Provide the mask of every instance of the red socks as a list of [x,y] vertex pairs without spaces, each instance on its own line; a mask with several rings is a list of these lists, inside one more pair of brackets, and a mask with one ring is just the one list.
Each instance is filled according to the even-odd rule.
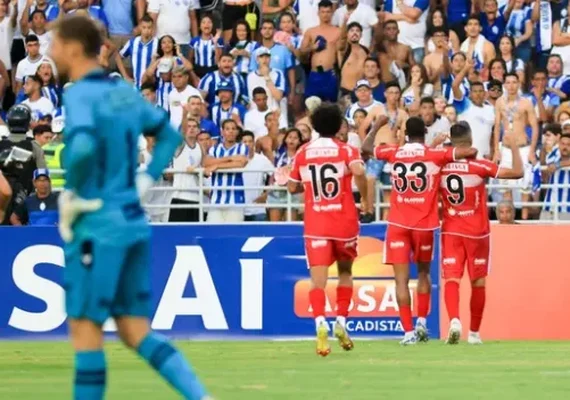
[[337,300],[336,298],[337,306],[337,316],[347,317],[353,293],[353,287],[343,286],[337,286]]
[[404,332],[409,332],[413,331],[412,313],[410,305],[403,305],[399,307],[400,317]]
[[326,299],[325,292],[323,289],[319,289],[315,288],[309,292],[309,299],[313,312],[314,318],[325,315]]
[[460,302],[459,298],[460,294],[459,293],[460,287],[458,282],[454,281],[446,281],[444,289],[444,298],[447,311],[450,320],[455,318],[459,319],[459,306]]
[[428,314],[429,310],[431,293],[419,293],[417,294],[418,304],[418,317],[421,317],[426,318]]
[[482,287],[472,287],[472,291],[470,304],[471,320],[470,330],[473,332],[479,332],[484,310],[486,298],[486,289],[483,285]]

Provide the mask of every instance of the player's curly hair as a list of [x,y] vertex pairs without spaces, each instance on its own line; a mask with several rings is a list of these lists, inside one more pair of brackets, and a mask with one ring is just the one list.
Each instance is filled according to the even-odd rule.
[[337,104],[330,103],[324,103],[317,107],[311,115],[311,123],[315,131],[319,133],[320,137],[333,138],[337,134],[341,127],[343,116],[341,111]]

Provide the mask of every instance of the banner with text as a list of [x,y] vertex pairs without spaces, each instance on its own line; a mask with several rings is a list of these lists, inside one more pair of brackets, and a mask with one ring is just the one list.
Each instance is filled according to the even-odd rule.
[[[274,225],[193,226],[157,226],[153,228],[152,251],[152,282],[153,296],[152,327],[168,335],[191,338],[304,337],[314,335],[314,324],[308,298],[310,283],[305,257],[301,225]],[[0,338],[47,338],[67,335],[62,276],[64,257],[61,240],[55,228],[24,228],[2,227],[0,231],[0,280]],[[365,225],[359,240],[359,255],[353,267],[355,289],[348,327],[354,336],[393,337],[402,335],[402,328],[399,322],[392,268],[381,263],[386,229],[384,225]],[[439,332],[439,280],[436,266],[432,271],[433,300],[427,325],[436,338]],[[332,265],[327,293],[327,317],[334,322],[337,271]],[[415,291],[417,272],[412,267],[411,287],[414,310],[416,303]],[[107,332],[115,331],[111,321],[104,325]]]

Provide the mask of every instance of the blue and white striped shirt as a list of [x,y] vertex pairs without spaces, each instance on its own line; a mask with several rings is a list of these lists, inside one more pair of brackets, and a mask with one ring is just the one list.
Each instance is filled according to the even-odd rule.
[[208,67],[212,67],[216,66],[216,62],[215,55],[216,48],[224,48],[223,38],[219,38],[215,44],[213,38],[205,40],[200,36],[191,39],[190,43],[190,47],[194,53],[194,65],[197,66]]
[[131,57],[132,61],[133,74],[135,86],[140,89],[145,71],[151,65],[153,55],[156,54],[158,47],[158,38],[153,38],[144,44],[143,40],[141,36],[138,36],[129,40],[120,51],[121,58]]
[[525,67],[524,62],[520,59],[516,58],[518,59],[510,60],[505,62],[507,68],[507,72],[509,73],[514,72],[525,71]]
[[241,75],[234,72],[229,76],[223,76],[218,70],[205,75],[200,81],[198,89],[203,92],[207,92],[204,100],[209,104],[213,104],[219,101],[219,99],[216,95],[216,89],[222,81],[227,81],[232,83],[234,88],[234,102],[237,103],[242,99],[247,103],[247,91],[245,82]]
[[60,106],[60,94],[58,88],[54,85],[49,85],[47,86],[43,86],[41,89],[41,95],[44,97],[48,98],[56,108]]
[[[554,212],[555,208],[555,203],[561,203],[566,202],[567,204],[558,206],[558,212],[570,213],[570,187],[556,189],[552,188],[547,189],[547,190],[544,202],[544,211]],[[556,185],[570,185],[570,168],[560,168],[553,173],[549,181],[549,184]]]
[[[214,204],[245,204],[245,197],[243,175],[241,172],[237,173],[226,173],[217,171],[212,174],[211,181],[211,202]],[[239,143],[234,144],[231,148],[226,148],[222,142],[210,148],[208,156],[218,159],[231,156],[248,156],[248,149],[246,145]],[[215,189],[221,186],[229,186],[237,188],[235,189]]]
[[531,12],[525,8],[526,9],[512,10],[506,25],[506,33],[514,38],[518,38],[522,36],[525,32],[525,27],[526,21],[531,20]]
[[218,102],[211,107],[211,119],[215,125],[221,128],[222,122],[228,119],[232,119],[232,115],[238,115],[243,124],[245,116],[246,111],[245,107],[238,103],[234,103],[229,109],[223,109],[222,105]]
[[548,80],[548,87],[557,89],[567,94],[570,93],[570,76],[566,75],[559,75],[561,76],[550,78]]
[[249,71],[250,59],[256,49],[260,47],[259,43],[255,41],[250,41],[248,42],[242,41],[237,43],[234,48],[243,49],[247,51],[251,55],[248,57],[242,55],[235,57],[235,62],[234,71],[239,74],[247,74]]
[[156,95],[157,97],[157,105],[161,107],[169,113],[169,102],[168,100],[170,92],[173,90],[173,86],[172,82],[166,82],[159,78],[158,83]]

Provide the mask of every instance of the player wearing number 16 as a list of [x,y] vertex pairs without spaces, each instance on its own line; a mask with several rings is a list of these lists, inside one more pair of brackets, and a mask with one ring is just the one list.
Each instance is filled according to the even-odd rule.
[[331,352],[328,340],[329,330],[325,318],[326,297],[325,292],[328,276],[328,268],[336,262],[339,276],[336,294],[337,316],[334,333],[343,349],[350,350],[354,347],[346,329],[346,320],[353,293],[351,269],[357,254],[357,243],[359,231],[359,217],[353,196],[351,183],[353,175],[362,199],[366,199],[366,181],[364,164],[357,149],[335,139],[335,135],[340,130],[343,117],[338,105],[326,104],[316,109],[311,116],[312,127],[320,134],[319,138],[301,147],[294,158],[288,188],[291,193],[305,192],[305,210],[304,233],[307,261],[311,276],[312,288],[309,294],[309,298],[316,324],[317,338],[317,355],[327,356]]
[[[410,141],[402,146],[394,145],[380,145],[374,149],[374,154],[377,159],[386,161],[392,164],[392,186],[393,194],[390,200],[390,207],[384,252],[384,263],[393,265],[396,284],[396,293],[402,327],[406,334],[400,344],[407,345],[428,339],[426,320],[429,310],[431,286],[429,271],[434,249],[434,230],[439,229],[438,206],[438,190],[441,168],[446,164],[455,160],[475,157],[478,151],[473,148],[459,148],[431,149],[424,144],[426,131],[425,125],[422,119],[413,116],[406,123],[406,134]],[[418,284],[417,288],[418,314],[415,331],[413,327],[410,292],[408,286],[411,253],[418,269]],[[363,151],[369,152],[373,147],[375,133],[371,132],[362,145]]]
[[[466,266],[472,288],[470,304],[471,316],[468,344],[482,344],[479,333],[485,302],[485,283],[489,265],[490,230],[486,197],[485,180],[490,177],[502,179],[517,179],[522,177],[524,172],[523,163],[520,152],[512,136],[506,135],[502,143],[508,145],[513,153],[513,169],[500,167],[494,163],[483,159],[477,160],[463,160],[447,164],[442,170],[441,181],[441,194],[443,205],[442,237],[441,241],[442,263],[442,271],[444,282],[444,298],[450,322],[447,344],[458,344],[462,329],[459,317],[459,294],[460,282]],[[451,128],[451,140],[456,149],[470,148],[472,144],[471,130],[467,122],[459,122]]]

